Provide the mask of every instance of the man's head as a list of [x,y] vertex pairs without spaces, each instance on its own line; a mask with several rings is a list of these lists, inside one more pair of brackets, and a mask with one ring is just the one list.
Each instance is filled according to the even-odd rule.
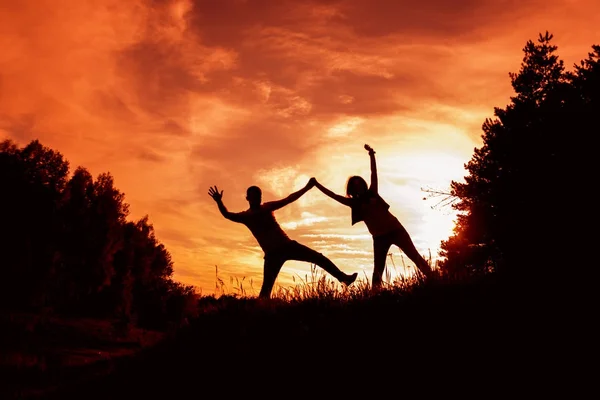
[[262,193],[261,189],[257,186],[251,186],[247,189],[246,198],[246,199],[249,203],[251,207],[260,205],[262,201]]

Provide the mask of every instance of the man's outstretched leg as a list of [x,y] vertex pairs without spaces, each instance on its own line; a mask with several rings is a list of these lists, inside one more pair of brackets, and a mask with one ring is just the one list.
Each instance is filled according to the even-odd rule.
[[263,281],[261,289],[259,296],[261,298],[270,298],[273,287],[275,283],[276,279],[285,260],[280,257],[275,256],[271,256],[265,255],[263,277]]
[[310,248],[295,241],[290,245],[288,253],[286,254],[287,259],[308,262],[319,266],[338,280],[348,286],[352,284],[356,279],[358,274],[356,273],[350,275],[343,272],[328,258],[322,254]]

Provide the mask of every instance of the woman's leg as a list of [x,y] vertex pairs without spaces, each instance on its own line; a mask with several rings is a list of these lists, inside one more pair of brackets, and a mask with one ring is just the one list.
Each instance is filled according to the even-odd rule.
[[398,229],[393,236],[393,243],[401,249],[411,261],[413,261],[419,270],[429,279],[432,275],[432,271],[430,266],[428,263],[417,250],[408,232],[404,229]]
[[376,290],[380,288],[382,284],[382,278],[385,268],[387,255],[392,243],[390,240],[388,235],[383,235],[385,236],[373,237],[374,266],[372,281],[372,289]]

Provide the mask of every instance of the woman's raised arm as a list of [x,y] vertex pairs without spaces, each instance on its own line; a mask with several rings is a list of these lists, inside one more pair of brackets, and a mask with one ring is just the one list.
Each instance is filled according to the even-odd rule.
[[378,183],[377,170],[375,156],[375,151],[367,144],[365,144],[364,147],[368,152],[370,157],[371,179],[371,183],[370,188],[374,193],[378,193]]

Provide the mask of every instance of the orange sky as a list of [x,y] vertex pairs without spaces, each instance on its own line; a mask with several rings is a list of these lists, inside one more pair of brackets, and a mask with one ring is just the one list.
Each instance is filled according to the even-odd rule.
[[[368,178],[369,164],[363,144],[368,143],[377,151],[381,194],[411,234],[420,252],[436,254],[440,241],[450,235],[453,217],[450,210],[431,210],[436,200],[423,201],[422,187],[447,189],[451,180],[460,180],[475,147],[480,145],[481,123],[492,115],[494,106],[505,107],[512,93],[507,72],[519,70],[524,42],[550,30],[568,69],[600,41],[600,3],[594,0],[527,1],[423,0],[418,2],[361,0],[349,1],[220,0],[216,1],[0,0],[0,139],[11,138],[22,146],[34,138],[62,153],[74,168],[82,164],[94,175],[109,171],[131,207],[131,220],[149,214],[158,238],[173,254],[176,280],[197,286],[205,295],[214,293],[216,264],[228,290],[236,290],[230,279],[244,280],[243,287],[256,295],[262,281],[262,254],[246,227],[223,219],[206,191],[213,184],[224,190],[224,202],[232,212],[246,209],[245,188],[255,184],[263,188],[265,202],[281,197],[303,186],[311,175],[342,195],[347,177],[356,173]],[[370,277],[372,270],[371,239],[364,225],[351,226],[349,211],[315,189],[275,215],[291,237],[326,254],[344,271]],[[277,284],[286,285],[309,274],[308,264],[286,262]],[[391,248],[396,265],[401,269],[400,250]]]

